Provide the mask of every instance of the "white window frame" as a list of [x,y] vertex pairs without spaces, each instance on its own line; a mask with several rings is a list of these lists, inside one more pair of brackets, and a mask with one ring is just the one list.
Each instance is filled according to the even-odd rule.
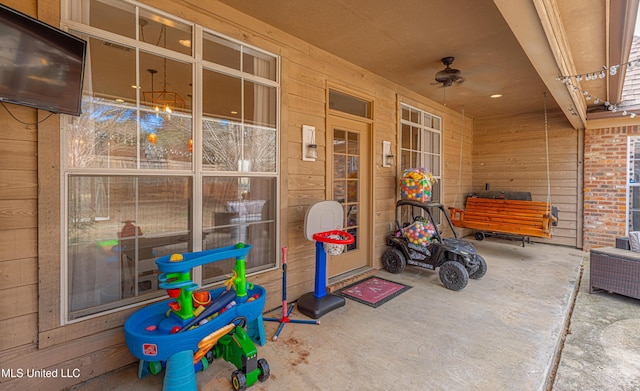
[[[405,103],[400,103],[400,109],[401,111],[399,116],[400,120],[398,150],[398,167],[400,172],[408,168],[420,168],[418,167],[402,167],[402,152],[407,151],[419,153],[420,159],[420,164],[424,166],[424,160],[427,155],[431,156],[435,155],[438,156],[439,174],[431,173],[434,178],[439,184],[437,197],[437,201],[442,202],[442,188],[443,190],[442,177],[443,166],[442,157],[442,132],[443,122],[441,117],[428,112]],[[402,125],[407,125],[420,129],[423,134],[426,132],[437,133],[439,136],[439,143],[438,147],[439,153],[435,153],[432,151],[427,151],[427,146],[426,137],[420,137],[421,141],[420,149],[407,149],[402,147]],[[402,114],[402,109],[412,110],[417,111],[420,115],[420,122],[418,123],[403,119]],[[438,120],[433,122],[437,122],[439,127],[428,126],[423,123],[426,116]]]
[[625,232],[627,236],[629,232],[640,230],[640,226],[634,228],[633,223],[633,213],[635,212],[640,213],[640,208],[633,208],[633,197],[632,190],[635,189],[640,192],[640,172],[635,172],[634,166],[637,160],[640,164],[640,156],[635,156],[635,145],[640,145],[640,136],[629,136],[627,139],[627,168],[626,191],[626,206],[627,204]]
[[[278,251],[280,239],[280,197],[281,169],[280,165],[281,99],[281,56],[231,38],[212,30],[138,2],[130,0],[121,0],[137,7],[136,13],[141,9],[190,25],[193,29],[193,38],[197,43],[191,56],[171,51],[74,21],[70,19],[71,10],[74,0],[61,0],[61,28],[66,31],[72,30],[95,37],[137,48],[144,48],[145,52],[192,64],[194,93],[198,99],[192,109],[193,154],[191,170],[128,169],[128,170],[68,168],[66,160],[67,155],[65,137],[63,132],[60,148],[61,193],[60,208],[61,215],[60,260],[61,273],[60,284],[60,315],[61,325],[70,324],[121,311],[163,299],[165,297],[156,297],[112,309],[70,319],[68,247],[67,217],[68,213],[68,179],[71,174],[139,176],[162,176],[171,175],[192,178],[192,206],[194,215],[192,219],[192,251],[202,251],[203,214],[202,178],[213,175],[241,177],[265,177],[276,178],[276,187],[274,196],[275,210],[275,235],[274,266],[260,270],[256,274],[278,269],[279,265]],[[202,75],[203,69],[211,70],[237,76],[250,81],[276,88],[276,128],[275,172],[244,172],[239,169],[237,172],[216,172],[203,168],[200,144],[202,140]],[[202,43],[204,31],[236,43],[242,47],[274,57],[276,61],[276,80],[271,80],[202,60]],[[200,266],[192,272],[192,279],[197,285],[202,285],[202,271]],[[60,128],[64,129],[71,117],[62,116]]]

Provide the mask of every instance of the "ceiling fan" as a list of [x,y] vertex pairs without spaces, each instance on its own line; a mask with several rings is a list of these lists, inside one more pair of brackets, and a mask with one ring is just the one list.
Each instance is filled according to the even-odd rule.
[[435,78],[436,82],[438,82],[433,84],[441,83],[445,87],[449,87],[453,85],[458,85],[463,83],[465,79],[461,75],[460,70],[449,67],[454,61],[456,57],[445,57],[441,59],[446,68],[436,73]]

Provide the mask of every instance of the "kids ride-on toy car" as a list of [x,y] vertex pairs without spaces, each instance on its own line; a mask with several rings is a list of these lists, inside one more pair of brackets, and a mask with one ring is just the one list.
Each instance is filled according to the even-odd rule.
[[213,354],[214,358],[222,358],[236,366],[237,369],[232,373],[231,380],[233,389],[237,391],[243,391],[258,381],[263,382],[269,378],[270,374],[270,368],[265,358],[257,359],[257,350],[253,342],[247,334],[244,329],[246,325],[246,319],[241,318],[240,325],[234,325],[230,332],[219,339],[213,348]]
[[[388,235],[386,240],[388,248],[382,256],[382,262],[385,269],[392,274],[403,272],[407,264],[433,270],[439,267],[439,276],[442,283],[446,288],[456,291],[463,289],[467,284],[469,278],[478,279],[485,275],[487,268],[487,264],[484,258],[476,252],[475,247],[468,241],[459,239],[447,212],[442,204],[409,200],[399,200],[396,204],[396,221],[397,229]],[[442,221],[443,215],[454,236],[453,238],[443,238],[437,227],[436,216]]]

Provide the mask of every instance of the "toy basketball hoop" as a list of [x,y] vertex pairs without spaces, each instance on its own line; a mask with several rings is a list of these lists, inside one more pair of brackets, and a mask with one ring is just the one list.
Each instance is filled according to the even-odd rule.
[[299,312],[312,318],[316,319],[333,310],[345,305],[345,298],[332,293],[328,294],[326,289],[327,277],[326,254],[334,256],[342,254],[347,244],[354,243],[355,239],[352,235],[342,230],[344,219],[343,205],[335,201],[320,201],[311,205],[306,213],[304,230],[305,238],[316,243],[316,266],[313,292],[306,293],[299,298],[297,303]]
[[326,253],[333,256],[337,256],[343,253],[345,248],[347,244],[353,243],[355,239],[352,235],[347,232],[338,230],[325,231],[327,232],[316,233],[313,235],[313,239],[323,243],[324,249]]

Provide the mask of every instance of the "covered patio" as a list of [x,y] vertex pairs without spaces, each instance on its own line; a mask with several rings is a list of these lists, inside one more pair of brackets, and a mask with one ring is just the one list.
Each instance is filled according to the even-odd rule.
[[[160,390],[163,375],[139,379],[122,330],[129,315],[166,293],[158,290],[155,257],[183,251],[199,251],[241,242],[252,244],[250,280],[266,288],[265,316],[277,316],[282,291],[280,248],[289,248],[289,300],[295,301],[314,286],[314,243],[302,236],[307,208],[318,200],[338,200],[349,213],[344,225],[359,239],[356,248],[329,260],[328,283],[344,284],[370,273],[413,287],[376,309],[352,301],[323,317],[321,326],[287,325],[279,340],[258,348],[271,365],[271,378],[251,387],[256,390],[343,389],[558,389],[639,389],[637,336],[627,331],[638,329],[638,301],[604,293],[586,295],[587,250],[609,246],[640,222],[640,105],[622,94],[624,74],[640,71],[638,52],[629,56],[639,1],[562,0],[407,0],[395,3],[378,0],[269,1],[229,0],[0,0],[7,6],[87,40],[91,48],[83,92],[84,111],[82,116],[52,115],[44,109],[3,103],[0,119],[6,126],[0,137],[0,290],[4,312],[0,318],[0,389]],[[411,267],[396,276],[381,269],[387,234],[393,231],[399,178],[406,168],[427,168],[437,179],[433,200],[462,210],[468,195],[488,190],[524,192],[559,209],[559,221],[552,236],[526,245],[492,239],[475,243],[488,264],[488,273],[457,293],[443,288],[436,273]],[[201,390],[230,389],[231,364],[217,361],[196,379]],[[188,102],[161,115],[144,93],[157,91],[160,81]],[[231,266],[198,269],[193,280],[203,288],[219,286]],[[43,378],[13,375],[27,368],[44,371],[71,370],[75,377]],[[266,323],[267,338],[272,336],[278,324]],[[455,76],[438,81],[442,72]]]
[[[455,292],[445,289],[434,272],[409,266],[401,275],[379,271],[377,276],[410,285],[411,289],[376,309],[348,299],[345,306],[322,317],[320,326],[288,323],[277,341],[270,341],[278,324],[264,322],[268,340],[265,346],[258,347],[258,357],[267,359],[271,370],[271,378],[250,388],[254,390],[333,390],[341,389],[394,390],[546,390],[608,389],[625,390],[636,389],[640,380],[632,362],[640,356],[638,345],[619,346],[622,339],[616,336],[630,335],[639,321],[638,301],[606,293],[588,294],[588,254],[576,249],[535,243],[522,247],[516,242],[489,239],[473,243],[489,264],[489,271],[482,279],[472,280],[464,290]],[[99,390],[162,390],[163,375],[137,379],[137,366],[133,365],[120,371],[102,376],[71,389],[75,391]],[[196,374],[199,390],[231,390],[230,376],[235,367],[222,360],[216,360],[207,371]],[[303,315],[294,310],[292,318],[305,319]],[[570,332],[564,344],[567,327]],[[624,348],[624,360],[619,356]]]

